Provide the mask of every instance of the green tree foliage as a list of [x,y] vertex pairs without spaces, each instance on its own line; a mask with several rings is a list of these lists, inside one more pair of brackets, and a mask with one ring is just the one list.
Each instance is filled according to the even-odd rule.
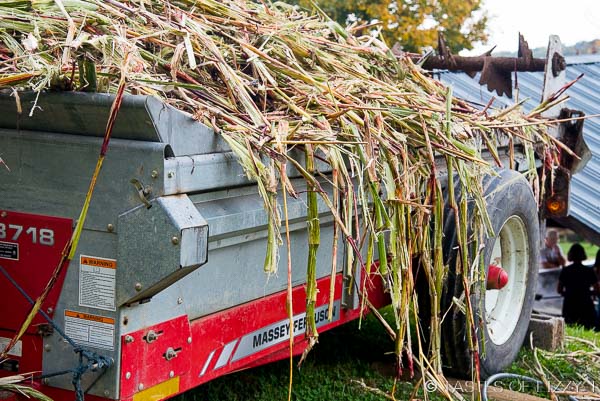
[[[443,33],[449,46],[454,53],[464,49],[471,49],[474,42],[488,38],[485,31],[488,16],[480,12],[481,0],[328,0],[318,0],[317,5],[332,18],[343,25],[347,23],[356,21],[357,25],[379,22],[382,29],[382,33],[390,46],[399,41],[405,51],[419,51],[428,46],[436,47],[438,31]],[[312,8],[311,0],[288,0],[288,2],[295,3],[307,8]]]

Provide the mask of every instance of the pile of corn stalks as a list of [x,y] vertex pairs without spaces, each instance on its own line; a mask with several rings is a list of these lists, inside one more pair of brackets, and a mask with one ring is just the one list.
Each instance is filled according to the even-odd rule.
[[[281,237],[287,222],[287,196],[299,196],[285,172],[292,166],[301,173],[310,188],[307,197],[309,239],[307,317],[314,316],[316,251],[319,245],[318,202],[324,202],[335,219],[335,234],[349,243],[348,264],[359,263],[369,271],[375,259],[380,261],[378,272],[384,277],[396,315],[397,352],[410,351],[412,341],[408,325],[416,305],[411,263],[419,254],[431,288],[441,289],[447,268],[442,259],[442,229],[444,202],[438,171],[440,164],[461,184],[455,188],[449,179],[450,198],[460,221],[466,221],[466,199],[474,200],[473,237],[459,236],[463,268],[476,285],[481,276],[480,265],[469,251],[472,242],[491,234],[482,191],[482,179],[500,165],[497,148],[499,139],[524,146],[530,163],[530,182],[536,183],[533,144],[541,144],[547,154],[556,148],[545,132],[544,120],[538,115],[543,106],[525,117],[514,107],[489,116],[490,111],[479,111],[452,96],[450,90],[428,77],[408,59],[397,59],[378,37],[357,37],[316,10],[314,16],[282,2],[268,3],[243,0],[0,0],[0,89],[17,91],[73,90],[117,93],[119,87],[129,93],[156,96],[214,129],[227,141],[250,179],[256,181],[269,217],[269,239],[264,271],[275,273],[281,250],[289,249],[289,241]],[[432,337],[439,336],[441,314],[438,291],[431,291]],[[429,370],[440,373],[439,341],[432,341]],[[306,158],[300,162],[290,156],[290,149],[302,150]],[[314,341],[317,335],[314,321],[309,321],[307,335]],[[334,241],[332,269],[336,269],[338,241]],[[494,162],[483,161],[482,152],[491,154]],[[332,192],[322,189],[325,181],[333,188]],[[317,170],[325,163],[327,172]]]

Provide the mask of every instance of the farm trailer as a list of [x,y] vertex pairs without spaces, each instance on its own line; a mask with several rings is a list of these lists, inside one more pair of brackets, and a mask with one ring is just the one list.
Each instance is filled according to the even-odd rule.
[[[186,115],[149,96],[126,96],[114,129],[109,150],[74,259],[61,274],[40,310],[48,316],[38,315],[1,366],[3,375],[41,371],[32,384],[56,399],[73,399],[73,387],[89,399],[148,400],[165,399],[228,373],[288,357],[290,325],[285,307],[287,282],[285,274],[265,276],[263,269],[268,218],[254,184],[248,181],[233,154],[218,135]],[[0,95],[0,153],[6,167],[0,168],[0,288],[2,292],[0,335],[5,346],[19,328],[34,299],[46,285],[73,231],[96,160],[113,96],[99,94],[42,93],[32,117],[17,114],[15,99],[7,94]],[[501,265],[503,269],[489,269],[481,334],[487,349],[480,362],[484,376],[502,369],[514,359],[525,336],[534,295],[539,239],[538,207],[528,182],[517,172],[503,169],[498,176],[487,180],[488,206],[497,237],[486,240],[485,265]],[[377,276],[369,278],[358,267],[352,275],[345,271],[344,252],[339,252],[338,271],[331,276],[333,220],[326,206],[320,203],[321,245],[318,251],[318,300],[315,312],[318,331],[328,330],[361,316],[361,301],[357,283],[370,279],[369,301],[377,308],[390,302]],[[454,373],[470,369],[470,356],[464,339],[465,320],[457,311],[445,320],[443,339],[445,362]],[[293,265],[304,266],[307,257],[306,200],[301,196],[288,202]],[[293,270],[293,309],[294,354],[305,350],[305,271]],[[451,270],[443,303],[448,307],[460,288]],[[445,252],[452,267],[454,228],[451,221],[445,229]],[[560,134],[578,140],[581,128],[580,123],[563,123]],[[330,279],[336,283],[331,320],[327,319]],[[300,193],[306,185],[299,173],[290,172]],[[21,105],[31,105],[36,94],[21,94]],[[515,169],[524,169],[527,161],[517,155]],[[285,255],[279,265],[286,266]]]

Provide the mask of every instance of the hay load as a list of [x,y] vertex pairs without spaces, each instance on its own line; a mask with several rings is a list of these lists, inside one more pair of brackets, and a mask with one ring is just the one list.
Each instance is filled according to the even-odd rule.
[[[397,59],[384,42],[373,36],[356,37],[323,14],[312,15],[283,2],[160,0],[119,1],[83,0],[50,0],[12,1],[0,0],[0,89],[13,91],[17,103],[19,91],[73,90],[153,95],[209,126],[226,140],[250,179],[256,182],[269,217],[269,237],[266,245],[265,272],[275,274],[280,254],[289,246],[282,229],[287,223],[286,197],[298,195],[285,173],[290,165],[300,172],[309,186],[308,203],[307,317],[314,316],[316,249],[320,246],[317,202],[325,202],[334,217],[337,234],[349,244],[348,264],[359,264],[370,272],[376,259],[393,303],[398,355],[426,339],[410,337],[409,322],[418,314],[430,314],[430,352],[423,348],[418,360],[438,381],[441,368],[439,332],[443,313],[439,293],[443,287],[448,267],[442,255],[444,210],[443,176],[455,177],[445,185],[450,209],[463,228],[457,233],[461,257],[457,262],[467,278],[466,293],[482,285],[483,261],[479,259],[478,244],[493,233],[486,210],[482,180],[500,167],[499,142],[522,146],[529,162],[528,179],[537,184],[534,148],[546,155],[556,151],[555,144],[546,133],[545,120],[538,116],[546,104],[524,117],[516,107],[500,111],[480,111],[452,96],[451,90],[433,80],[407,58]],[[429,284],[431,310],[417,311],[413,265],[418,257]],[[319,187],[322,176],[335,188],[332,197]],[[307,335],[314,340],[317,336],[315,322],[307,321]],[[476,324],[468,301],[464,310],[471,328]],[[292,148],[303,152],[306,158],[300,162],[289,155]],[[21,105],[24,114],[36,112],[35,105]],[[477,341],[469,335],[473,351],[477,352]],[[326,171],[318,171],[318,161],[327,165]],[[334,269],[338,248],[332,248]]]

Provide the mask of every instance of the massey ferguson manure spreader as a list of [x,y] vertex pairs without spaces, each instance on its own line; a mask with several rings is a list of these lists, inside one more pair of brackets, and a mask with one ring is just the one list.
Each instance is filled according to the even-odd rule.
[[[296,356],[307,347],[306,331],[307,185],[300,172],[290,169],[289,176],[299,196],[287,200],[292,265],[293,305],[292,319],[286,311],[287,283],[285,268],[267,277],[263,272],[269,220],[255,183],[248,180],[228,144],[211,129],[151,96],[125,95],[113,130],[110,145],[87,215],[82,235],[70,263],[62,269],[36,317],[0,365],[2,376],[34,372],[32,385],[58,401],[84,397],[89,400],[156,401],[169,398],[220,376],[288,357],[290,333],[294,332]],[[6,346],[19,330],[34,301],[46,287],[77,222],[104,135],[113,95],[69,92],[20,93],[18,103],[9,91],[0,95],[0,290],[0,339]],[[518,146],[508,147],[497,156],[505,167],[485,181],[487,207],[496,237],[487,239],[483,251],[488,270],[485,309],[477,312],[481,318],[478,337],[486,344],[480,359],[482,376],[494,373],[512,362],[525,336],[534,293],[539,241],[539,208],[529,182],[519,173],[530,164]],[[357,318],[364,312],[361,289],[366,282],[370,304],[379,308],[391,302],[378,275],[369,276],[357,261],[348,272],[349,242],[333,233],[334,219],[326,204],[319,200],[320,244],[317,254],[317,300],[313,318],[319,331],[325,331]],[[446,366],[454,372],[469,372],[471,355],[465,341],[466,323],[458,307],[444,318],[442,345]],[[463,291],[455,271],[457,224],[450,218],[444,228],[444,254],[450,269],[444,288],[442,305],[449,309]],[[575,142],[580,138],[581,122],[561,124],[557,137]],[[552,198],[549,192],[542,213],[565,213],[566,198]],[[339,241],[338,268],[332,275],[331,252],[334,240]],[[548,82],[562,75],[561,65],[546,65]],[[333,194],[325,165],[319,183],[326,193]],[[287,265],[287,256],[282,251],[280,266]],[[562,184],[568,189],[568,173]],[[333,283],[333,300],[328,296]]]

